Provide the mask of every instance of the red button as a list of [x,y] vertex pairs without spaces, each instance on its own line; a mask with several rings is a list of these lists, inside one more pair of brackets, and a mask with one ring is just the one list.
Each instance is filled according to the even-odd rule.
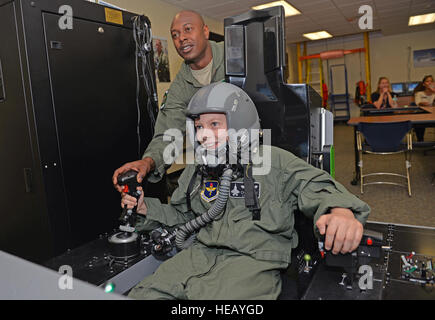
[[124,194],[125,193],[128,193],[129,191],[128,185],[125,185],[123,189]]
[[370,238],[368,238],[366,242],[367,242],[367,245],[371,246],[373,244],[373,240]]

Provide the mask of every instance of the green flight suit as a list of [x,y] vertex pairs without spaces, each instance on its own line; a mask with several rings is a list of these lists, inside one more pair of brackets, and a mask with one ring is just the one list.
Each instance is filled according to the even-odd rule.
[[[193,76],[189,65],[183,63],[173,82],[172,82],[158,114],[155,127],[155,132],[152,140],[149,144],[142,158],[151,157],[155,163],[155,170],[148,175],[149,182],[157,182],[161,180],[166,170],[172,164],[165,164],[163,158],[163,151],[171,141],[163,141],[163,136],[166,130],[175,128],[180,130],[184,135],[186,130],[186,109],[192,97],[203,85],[198,82]],[[224,57],[224,42],[218,43],[209,40],[212,51],[213,59],[211,83],[222,81],[225,79]]]
[[[154,274],[146,278],[130,291],[130,297],[144,299],[276,299],[281,291],[281,282],[279,270],[287,268],[291,261],[291,250],[298,245],[298,236],[294,228],[294,212],[298,209],[307,216],[313,218],[315,231],[315,223],[320,216],[328,212],[330,208],[337,207],[349,208],[363,225],[370,211],[369,206],[353,195],[324,171],[313,167],[294,155],[282,149],[271,147],[271,169],[269,175],[254,175],[257,187],[261,209],[261,219],[257,221],[252,220],[252,214],[245,206],[245,202],[241,192],[243,178],[231,182],[230,194],[225,211],[218,219],[209,224],[198,232],[196,241],[189,247],[163,263]],[[148,212],[138,229],[149,230],[161,224],[172,227],[182,224],[194,218],[195,214],[187,209],[186,194],[189,183],[194,173],[194,165],[188,165],[179,179],[179,187],[174,193],[169,204],[161,204],[158,199],[145,198]],[[211,195],[204,186],[211,186],[207,179],[201,186],[201,178],[197,176],[191,196],[191,207],[194,212],[201,214],[208,210],[213,203],[206,201]]]

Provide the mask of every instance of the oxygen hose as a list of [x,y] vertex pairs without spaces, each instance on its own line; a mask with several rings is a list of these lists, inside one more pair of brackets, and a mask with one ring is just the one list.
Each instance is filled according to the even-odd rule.
[[191,236],[188,240],[187,238],[196,231],[200,229],[220,216],[224,209],[227,203],[230,191],[230,187],[232,179],[233,170],[230,167],[224,170],[221,178],[219,190],[219,194],[217,199],[213,206],[206,212],[194,219],[188,222],[182,226],[177,230],[176,235],[175,243],[178,249],[184,249],[188,247],[194,242],[195,236]]

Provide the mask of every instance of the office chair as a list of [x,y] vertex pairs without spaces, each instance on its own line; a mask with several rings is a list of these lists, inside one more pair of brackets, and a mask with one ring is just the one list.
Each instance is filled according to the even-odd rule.
[[[357,135],[357,144],[360,160],[359,164],[361,176],[361,194],[364,194],[364,186],[372,184],[387,184],[407,187],[409,196],[411,196],[410,171],[411,164],[412,138],[411,132],[412,126],[411,121],[406,121],[402,122],[380,123],[368,123],[362,122],[358,124]],[[366,174],[363,174],[363,154],[392,155],[390,154],[405,153],[405,158],[406,176],[401,174],[386,172],[378,172]],[[402,184],[383,181],[364,183],[364,178],[378,175],[395,176],[407,179],[407,184]],[[406,135],[406,144],[401,143]]]
[[[424,141],[424,137],[426,125],[417,124],[413,126],[415,135],[417,141],[413,143],[414,148],[421,148],[423,151],[423,155],[426,156],[428,152],[435,151],[435,141]],[[415,102],[411,102],[410,105],[412,107],[417,107],[417,105]]]

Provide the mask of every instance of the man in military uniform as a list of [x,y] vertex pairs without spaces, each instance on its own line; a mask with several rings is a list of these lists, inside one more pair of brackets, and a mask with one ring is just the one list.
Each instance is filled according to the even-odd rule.
[[174,18],[171,25],[171,34],[174,45],[179,55],[183,58],[184,62],[166,94],[157,118],[154,137],[148,146],[141,160],[128,163],[116,170],[113,175],[113,183],[118,191],[122,193],[122,189],[117,183],[117,176],[131,169],[138,171],[138,182],[142,182],[143,178],[150,172],[147,179],[151,182],[159,182],[166,170],[172,163],[164,163],[163,152],[169,142],[163,141],[163,135],[167,129],[177,129],[184,133],[185,129],[186,109],[191,98],[200,88],[214,82],[223,81],[225,77],[224,62],[224,46],[222,42],[218,44],[209,40],[209,29],[199,14],[193,11],[181,11]]
[[[254,103],[242,89],[227,83],[216,83],[203,88],[192,98],[187,111],[187,133],[194,138],[197,163],[188,165],[179,179],[179,187],[174,193],[169,204],[161,204],[158,199],[140,197],[139,202],[124,193],[121,205],[131,208],[138,203],[137,212],[142,215],[138,230],[151,230],[160,226],[178,227],[176,243],[182,250],[173,257],[161,264],[154,274],[146,278],[130,292],[129,297],[143,299],[276,299],[281,291],[280,270],[287,268],[291,261],[291,250],[298,245],[298,235],[294,228],[294,214],[297,209],[313,219],[316,233],[325,236],[325,248],[335,254],[351,252],[356,249],[362,239],[363,227],[370,211],[369,206],[350,193],[327,173],[310,165],[287,151],[271,146],[271,168],[267,175],[250,174],[251,165],[255,170],[256,165],[249,161],[242,165],[240,151],[245,145],[253,152],[263,154],[265,147],[249,134],[249,130],[260,128],[258,116]],[[252,197],[254,193],[259,206],[247,206],[247,197]],[[230,152],[236,152],[237,164],[228,165]],[[244,128],[249,129],[235,140],[231,134]],[[190,236],[192,231],[197,234],[192,244]],[[230,141],[237,141],[236,149],[231,147]]]

